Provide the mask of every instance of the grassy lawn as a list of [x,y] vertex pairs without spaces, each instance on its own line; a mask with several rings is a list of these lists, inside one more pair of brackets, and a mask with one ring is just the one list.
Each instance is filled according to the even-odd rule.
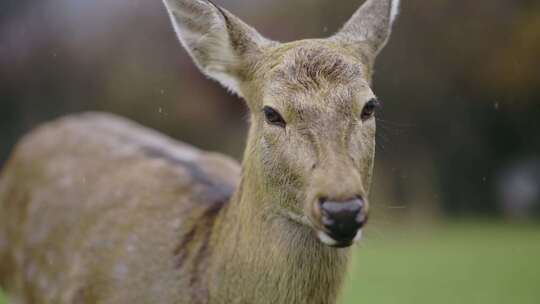
[[[400,228],[393,226],[381,230],[375,222],[366,232],[365,241],[357,251],[348,283],[340,304],[359,304],[363,303],[388,304],[504,304],[512,303],[525,304],[540,304],[540,225],[522,225],[471,221],[465,223],[428,226],[419,224],[413,228]],[[0,293],[0,304],[5,303]]]
[[400,229],[387,229],[379,230],[375,227],[366,233],[365,243],[358,250],[353,263],[353,270],[341,302],[343,304],[371,303],[382,304],[434,304],[505,304],[509,303],[530,304],[540,304],[540,225],[512,225],[501,223],[469,222],[465,223]]

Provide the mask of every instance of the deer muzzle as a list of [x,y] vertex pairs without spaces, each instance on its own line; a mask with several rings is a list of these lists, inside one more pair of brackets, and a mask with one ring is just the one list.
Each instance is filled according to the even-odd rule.
[[320,231],[318,234],[320,240],[329,246],[341,248],[351,246],[353,242],[361,237],[361,229],[365,224],[367,220],[366,210],[364,201],[360,196],[352,199],[343,201],[332,200],[325,198],[320,198],[319,203],[321,221],[324,231]]

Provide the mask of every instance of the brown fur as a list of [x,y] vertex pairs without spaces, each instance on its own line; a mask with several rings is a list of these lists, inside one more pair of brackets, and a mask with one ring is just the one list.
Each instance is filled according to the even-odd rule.
[[[374,95],[370,88],[373,62],[389,33],[389,17],[392,0],[369,0],[340,33],[327,40],[306,40],[283,44],[269,41],[227,11],[203,0],[164,0],[180,40],[201,70],[244,98],[251,111],[249,135],[241,172],[239,164],[225,156],[204,152],[112,115],[92,113],[67,117],[41,127],[20,141],[0,178],[0,283],[14,300],[23,303],[80,303],[271,304],[335,304],[346,271],[351,249],[333,249],[319,240],[316,232],[323,230],[317,199],[323,196],[344,200],[358,195],[367,198],[371,181],[375,144],[375,120],[360,120],[363,107]],[[280,112],[287,123],[285,129],[266,123],[261,108],[271,106]],[[349,29],[361,19],[363,38],[354,36]]]

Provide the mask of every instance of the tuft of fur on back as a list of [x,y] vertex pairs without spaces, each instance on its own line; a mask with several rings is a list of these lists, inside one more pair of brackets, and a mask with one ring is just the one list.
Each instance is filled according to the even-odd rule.
[[400,0],[394,0],[392,1],[391,12],[391,17],[390,19],[392,24],[395,21],[399,14],[400,6]]

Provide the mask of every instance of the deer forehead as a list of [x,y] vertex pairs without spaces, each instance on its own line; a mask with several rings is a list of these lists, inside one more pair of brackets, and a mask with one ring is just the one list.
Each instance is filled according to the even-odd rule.
[[281,82],[290,86],[308,89],[319,89],[322,84],[345,85],[349,83],[362,78],[366,79],[369,76],[368,59],[354,56],[350,51],[343,47],[329,43],[325,41],[317,41],[305,40],[282,45],[270,51],[269,60],[270,68],[269,68],[271,80]]
[[328,116],[356,115],[362,103],[374,96],[369,86],[369,65],[358,58],[348,54],[347,50],[329,45],[302,41],[280,47],[271,52],[266,63],[266,80],[263,85],[262,96],[263,103],[277,108],[282,111],[284,115],[289,117],[293,116],[307,119],[311,116]]

